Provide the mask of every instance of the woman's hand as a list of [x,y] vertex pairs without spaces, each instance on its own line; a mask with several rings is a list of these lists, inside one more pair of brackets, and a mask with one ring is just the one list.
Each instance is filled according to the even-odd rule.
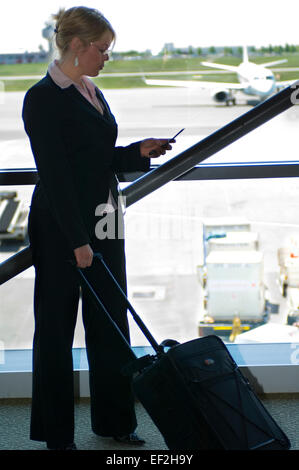
[[172,146],[169,144],[175,142],[175,140],[165,139],[161,139],[149,138],[142,141],[141,140],[140,147],[140,151],[142,156],[144,157],[155,158],[165,154],[167,150],[171,150]]
[[75,249],[74,250],[75,257],[77,262],[77,267],[81,268],[85,268],[91,266],[93,259],[93,251],[90,246],[91,245],[87,244],[82,246]]

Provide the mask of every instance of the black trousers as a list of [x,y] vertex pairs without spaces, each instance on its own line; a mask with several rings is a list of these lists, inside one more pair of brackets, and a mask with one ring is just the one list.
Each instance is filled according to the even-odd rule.
[[[68,444],[74,440],[74,397],[72,347],[80,293],[82,291],[82,311],[89,370],[91,401],[91,420],[92,430],[97,434],[103,436],[123,435],[134,431],[137,425],[134,407],[134,399],[129,378],[122,376],[121,369],[131,358],[128,349],[122,341],[118,333],[112,328],[103,311],[98,309],[84,287],[80,290],[80,280],[77,270],[68,260],[74,259],[74,255],[55,221],[48,212],[31,206],[29,220],[29,234],[34,266],[36,272],[34,298],[35,329],[33,347],[33,388],[30,439],[45,441],[51,446]],[[116,289],[99,262],[94,261],[93,265],[85,270],[97,292],[103,300],[115,321],[129,342],[129,331],[126,307],[117,293]],[[95,237],[91,244],[94,252],[101,252],[106,263],[121,286],[126,292],[126,278],[124,244],[124,239],[109,239],[99,240]]]

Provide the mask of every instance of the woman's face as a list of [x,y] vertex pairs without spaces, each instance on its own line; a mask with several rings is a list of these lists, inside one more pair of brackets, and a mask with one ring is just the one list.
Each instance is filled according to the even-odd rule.
[[109,60],[109,56],[107,52],[109,49],[113,40],[113,37],[110,31],[106,31],[99,39],[91,43],[78,55],[79,59],[79,65],[82,70],[84,75],[96,77],[103,68],[106,61]]

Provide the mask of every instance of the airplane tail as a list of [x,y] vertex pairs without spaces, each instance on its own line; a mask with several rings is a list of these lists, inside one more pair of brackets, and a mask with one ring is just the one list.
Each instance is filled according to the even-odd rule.
[[[280,60],[274,61],[266,63],[260,64],[259,65],[263,67],[273,66],[276,65],[284,63],[288,61],[287,59],[282,59]],[[248,50],[247,46],[243,45],[243,62],[249,62],[248,55]]]
[[[201,64],[208,67],[220,69],[229,71],[238,73],[238,66],[229,65],[219,64],[212,62],[213,63],[209,62],[202,61]],[[243,46],[243,62],[248,63],[249,61],[248,57],[248,53],[247,46]]]
[[244,45],[243,48],[243,62],[247,62],[245,63],[249,62],[248,55],[248,51],[247,46]]

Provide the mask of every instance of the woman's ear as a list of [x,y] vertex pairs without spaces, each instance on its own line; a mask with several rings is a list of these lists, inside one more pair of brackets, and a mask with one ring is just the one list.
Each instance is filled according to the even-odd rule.
[[73,53],[77,54],[84,49],[84,45],[82,41],[77,37],[73,37],[70,43],[70,49]]

